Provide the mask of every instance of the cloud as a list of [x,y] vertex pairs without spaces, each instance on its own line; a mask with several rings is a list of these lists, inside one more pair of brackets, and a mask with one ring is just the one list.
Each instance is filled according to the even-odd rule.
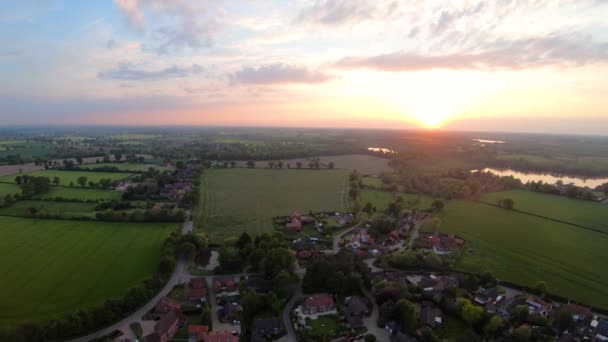
[[150,81],[161,80],[169,78],[184,78],[195,74],[199,74],[204,70],[201,66],[194,64],[188,67],[181,67],[174,65],[173,66],[158,70],[146,70],[134,68],[130,63],[123,63],[112,69],[106,71],[102,71],[97,74],[97,78],[105,80],[110,79],[128,81]]
[[114,0],[114,2],[119,9],[126,17],[128,24],[135,30],[140,33],[144,32],[146,27],[143,9],[140,7],[142,3],[138,0]]
[[326,25],[338,25],[349,22],[369,19],[376,10],[376,6],[371,2],[363,0],[317,0],[313,6],[303,9],[297,17],[297,21],[306,22],[314,22]]
[[275,84],[298,83],[308,83],[313,84],[327,82],[335,77],[319,71],[315,71],[304,67],[290,65],[279,63],[274,64],[269,64],[256,67],[246,67],[238,71],[232,76],[232,80],[237,83],[256,84]]
[[17,51],[12,50],[8,51],[0,52],[0,61],[8,60],[12,60],[16,58],[18,55]]
[[337,68],[367,68],[382,71],[396,72],[435,69],[519,69],[539,67],[552,65],[565,66],[574,66],[608,61],[608,43],[594,43],[591,39],[576,35],[566,36],[551,35],[546,37],[515,40],[498,39],[486,45],[484,50],[478,52],[431,55],[408,52],[397,52],[365,57],[346,57],[335,63]]

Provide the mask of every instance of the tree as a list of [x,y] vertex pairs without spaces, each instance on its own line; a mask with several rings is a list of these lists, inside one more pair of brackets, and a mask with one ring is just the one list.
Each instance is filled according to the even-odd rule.
[[561,332],[568,330],[574,326],[574,321],[572,315],[572,311],[568,307],[564,306],[560,306],[559,308],[554,311],[552,319],[552,325],[556,328]]
[[484,312],[483,308],[473,305],[470,301],[466,300],[468,301],[461,307],[461,318],[471,326],[477,323],[482,317]]
[[510,315],[511,319],[517,322],[524,322],[528,320],[529,316],[529,310],[528,306],[524,305],[517,305],[513,310]]
[[243,261],[237,249],[233,247],[222,247],[219,252],[218,260],[221,267],[223,271],[237,271],[241,269]]
[[284,165],[282,161],[280,159],[277,163],[277,167],[280,169],[282,169]]
[[122,153],[118,152],[117,151],[114,155],[116,161],[120,161],[122,158]]
[[76,159],[77,163],[80,165],[82,165],[83,161],[83,160],[79,155]]
[[405,331],[409,333],[414,333],[417,319],[414,304],[405,299],[400,299],[396,304],[393,310],[392,317]]
[[301,169],[302,167],[302,162],[298,161],[297,160],[296,165],[297,169]]
[[231,168],[235,168],[236,166],[236,162],[234,161],[230,161],[229,163]]
[[251,160],[248,160],[246,164],[248,168],[255,168],[255,161]]
[[445,205],[443,201],[440,199],[435,199],[432,203],[431,207],[432,207],[433,210],[438,212],[442,210],[443,209]]
[[262,262],[262,267],[266,276],[271,279],[275,277],[279,272],[286,269],[289,273],[293,273],[295,262],[295,258],[289,250],[285,248],[274,248],[269,251],[265,257]]
[[87,177],[83,176],[77,178],[77,182],[81,187],[85,187],[85,186],[87,182]]
[[335,163],[332,161],[330,161],[327,166],[329,169],[333,169],[335,167]]
[[365,335],[364,341],[367,342],[376,342],[377,340],[376,336],[370,333],[369,333]]
[[57,186],[60,185],[61,180],[60,179],[59,177],[55,176],[53,179],[52,183]]
[[268,167],[272,169],[274,168],[275,164],[275,162],[273,161],[269,161],[268,163]]
[[486,325],[485,325],[483,329],[486,336],[492,336],[497,333],[498,330],[502,328],[503,324],[503,321],[501,317],[495,315],[491,317],[491,318]]
[[514,203],[513,199],[509,198],[505,198],[500,201],[500,206],[506,209],[512,210],[514,207]]
[[539,281],[535,284],[534,289],[542,296],[546,295],[548,288],[547,283],[544,281]]
[[110,161],[110,157],[108,156],[104,156],[103,158],[103,162],[105,163],[109,163]]
[[250,236],[247,232],[243,232],[240,236],[238,242],[237,240],[236,247],[240,250],[241,250],[250,245],[251,245],[252,241],[251,237]]
[[22,184],[23,181],[21,176],[17,176],[16,178],[15,176],[15,181],[17,185],[18,183],[18,185]]
[[178,247],[179,255],[190,262],[193,260],[196,255],[197,251],[196,247],[192,242],[188,241],[182,241]]
[[516,329],[511,333],[511,337],[516,341],[520,342],[524,342],[529,340],[531,336],[531,329],[526,325],[522,325]]

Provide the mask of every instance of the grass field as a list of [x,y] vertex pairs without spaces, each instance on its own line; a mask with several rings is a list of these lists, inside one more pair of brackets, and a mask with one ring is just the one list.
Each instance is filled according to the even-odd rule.
[[166,170],[170,170],[173,168],[160,166],[158,165],[141,164],[127,163],[93,163],[89,164],[82,165],[82,168],[88,168],[92,169],[100,167],[115,167],[122,171],[146,171],[150,168],[157,169],[161,171]]
[[[87,182],[90,181],[98,182],[100,180],[105,178],[113,180],[119,180],[131,176],[131,174],[125,173],[99,172],[77,171],[44,170],[42,171],[37,171],[25,173],[20,175],[38,176],[47,177],[52,180],[56,176],[60,178],[61,182],[60,184],[67,187],[72,181],[77,188],[78,186],[77,179],[82,176],[87,177]],[[11,175],[9,176],[4,176],[0,177],[0,182],[6,182],[13,183],[17,175]]]
[[92,203],[82,203],[62,202],[46,201],[27,200],[23,201],[19,201],[7,207],[0,209],[0,215],[20,216],[29,217],[28,208],[35,208],[39,214],[51,215],[55,216],[57,215],[64,218],[68,218],[84,216],[92,216],[94,209],[98,204]]
[[20,187],[16,184],[10,184],[0,183],[0,198],[3,198],[7,195],[21,194],[21,190]]
[[394,195],[393,193],[376,190],[363,189],[361,193],[361,203],[364,205],[369,202],[379,211],[382,211],[388,208],[389,204],[395,200],[397,196],[401,196],[404,200],[404,202],[407,207],[419,209],[426,209],[431,208],[432,198],[424,195],[420,195],[401,193]]
[[363,177],[362,180],[363,184],[366,186],[377,188],[382,188],[383,184],[381,179],[376,177]]
[[442,222],[440,230],[447,233],[455,233],[467,240],[466,249],[459,258],[456,264],[457,269],[473,272],[490,271],[500,279],[532,287],[538,281],[546,281],[550,291],[568,298],[604,308],[608,308],[608,270],[605,266],[608,261],[606,250],[608,243],[608,235],[586,230],[544,219],[471,201],[459,200],[449,202],[439,215]]
[[125,294],[127,289],[138,284],[156,271],[160,259],[161,247],[164,240],[175,227],[174,224],[118,223],[48,220],[0,217],[0,278],[0,291],[3,295],[0,305],[0,321],[6,323],[20,321],[42,319],[103,303],[104,299],[120,297]]
[[322,170],[318,171],[304,170],[235,169],[207,170],[202,176],[202,197],[195,214],[195,224],[197,229],[208,234],[213,242],[220,243],[226,238],[238,235],[245,230],[253,235],[272,231],[272,216],[288,215],[295,210],[306,212],[310,210],[344,211],[348,205],[346,188],[348,172],[343,170]]
[[489,203],[496,204],[498,199],[508,197],[513,199],[516,209],[548,217],[589,227],[603,230],[608,232],[608,205],[595,202],[573,199],[560,196],[519,190],[511,191],[489,193],[484,195],[481,200]]
[[[85,188],[74,188],[59,186],[52,186],[50,191],[36,196],[35,199],[52,199],[56,197],[59,197],[67,199],[96,200],[111,200],[120,199],[122,195],[122,192],[108,190]],[[0,190],[3,185],[10,185],[0,183]]]

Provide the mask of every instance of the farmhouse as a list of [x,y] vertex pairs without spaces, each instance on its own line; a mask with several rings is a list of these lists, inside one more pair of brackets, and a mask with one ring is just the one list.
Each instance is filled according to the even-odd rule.
[[440,255],[448,255],[461,249],[464,244],[464,240],[452,234],[448,235],[444,234],[440,232],[436,232],[428,237],[428,244],[435,254]]
[[297,212],[293,212],[289,218],[288,223],[285,224],[285,228],[287,232],[300,232],[302,228],[301,215]]
[[317,294],[307,298],[304,303],[302,310],[304,314],[311,315],[319,315],[334,312],[336,308],[334,304],[333,299],[330,294]]

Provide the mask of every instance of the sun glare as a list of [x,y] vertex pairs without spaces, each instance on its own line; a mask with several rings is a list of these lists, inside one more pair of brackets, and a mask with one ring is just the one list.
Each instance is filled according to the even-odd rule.
[[425,127],[432,129],[441,127],[450,116],[454,110],[446,99],[442,100],[432,99],[422,97],[411,101],[410,100],[407,106],[411,116],[412,116]]

